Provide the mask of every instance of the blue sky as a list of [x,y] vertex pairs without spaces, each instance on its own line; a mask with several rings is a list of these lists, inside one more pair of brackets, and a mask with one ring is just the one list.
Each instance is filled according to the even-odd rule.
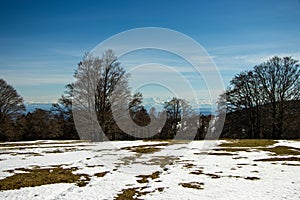
[[[73,73],[84,52],[90,51],[102,41],[120,32],[139,27],[162,27],[172,29],[183,33],[194,39],[206,49],[219,69],[226,87],[234,75],[242,70],[247,70],[274,55],[285,56],[292,56],[296,59],[300,59],[300,29],[299,25],[300,17],[300,0],[240,1],[221,0],[191,1],[161,1],[157,0],[147,1],[58,1],[22,1],[1,1],[0,14],[0,77],[6,80],[9,84],[13,85],[24,98],[26,102],[55,102],[64,91],[64,86],[73,80]],[[201,83],[191,83],[196,85]]]

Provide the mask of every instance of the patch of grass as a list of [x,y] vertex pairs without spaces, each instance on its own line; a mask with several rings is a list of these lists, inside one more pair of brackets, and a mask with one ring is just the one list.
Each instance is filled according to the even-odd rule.
[[204,175],[206,175],[212,178],[212,179],[216,179],[221,178],[221,176],[216,174],[208,173],[204,173]]
[[166,142],[170,144],[186,144],[192,142],[190,141],[195,141],[193,140],[187,140],[179,139],[167,140],[155,139],[153,140],[147,139],[142,140],[145,142]]
[[230,156],[239,155],[235,153],[221,152],[207,152],[209,153],[205,152],[201,152],[199,153],[194,153],[194,155],[209,155],[224,156]]
[[242,139],[240,140],[229,140],[229,142],[227,143],[223,143],[218,146],[222,147],[264,147],[268,146],[273,145],[278,142],[273,140],[257,139]]
[[65,148],[67,152],[68,151],[72,151],[83,150],[87,150],[85,149],[80,149],[77,147],[89,147],[94,145],[84,145],[68,146],[61,146],[63,145],[57,146],[49,146],[48,143],[46,143],[42,145],[20,146],[12,147],[1,148],[1,150],[21,150],[38,149],[44,149],[61,148]]
[[115,200],[139,200],[141,196],[146,195],[146,194],[158,191],[159,192],[163,192],[165,188],[163,187],[159,187],[152,191],[142,191],[146,188],[148,188],[145,186],[143,187],[138,187],[123,189],[115,198]]
[[247,166],[245,165],[249,165],[251,164],[243,163],[239,163],[236,165],[240,165],[240,166],[242,165]]
[[141,191],[147,187],[133,187],[135,188],[130,188],[124,189],[119,193],[115,199],[116,200],[137,200],[140,198],[137,198],[148,193],[151,193],[149,192],[143,192]]
[[126,156],[120,159],[123,163],[120,164],[124,165],[129,165],[133,163],[136,159],[138,157],[134,156]]
[[230,175],[226,177],[233,178],[242,178],[246,180],[260,180],[260,178],[259,177],[255,177],[245,176],[247,177],[239,176]]
[[282,165],[293,166],[300,166],[300,164],[296,164],[288,163],[282,163]]
[[171,156],[157,156],[150,159],[150,160],[146,162],[146,164],[153,165],[158,165],[162,168],[163,168],[168,165],[172,165],[175,163],[173,162],[179,159],[179,158]]
[[204,183],[196,182],[191,182],[187,183],[179,183],[179,185],[183,186],[181,187],[196,189],[205,189],[203,187]]
[[233,157],[231,158],[236,160],[239,159],[247,159],[248,157],[239,156],[237,157]]
[[161,148],[151,147],[146,147],[148,148],[142,147],[136,147],[134,150],[134,152],[142,154],[145,154],[158,152],[162,149]]
[[73,171],[77,170],[77,168],[64,169],[60,167],[54,168],[39,168],[27,169],[21,168],[16,170],[22,170],[25,173],[17,173],[13,175],[0,180],[0,190],[11,190],[18,189],[26,187],[31,187],[57,183],[75,183],[79,186],[85,186],[91,178],[86,174],[72,174]]
[[50,145],[67,144],[75,144],[79,143],[90,142],[86,140],[75,140],[73,141],[66,141],[50,142],[43,141],[33,142],[35,141],[29,142],[25,142],[27,143],[21,142],[8,142],[0,143],[0,148],[5,147],[13,147],[28,146],[45,145]]
[[106,172],[95,173],[94,176],[100,177],[104,177],[108,172],[109,174],[109,171],[104,171]]
[[199,169],[197,171],[193,171],[189,173],[191,174],[198,175],[205,175],[211,177],[213,179],[221,178],[221,176],[216,174],[208,173],[204,173],[203,170]]
[[300,158],[298,157],[270,157],[272,158],[259,159],[253,160],[256,161],[270,162],[279,161],[299,161],[300,163]]
[[141,175],[135,176],[142,179],[137,180],[138,183],[147,183],[150,181],[147,179],[152,178],[150,179],[155,179],[159,178],[160,173],[161,172],[157,171],[155,172],[150,175]]
[[66,152],[59,149],[53,149],[55,150],[43,151],[43,153],[62,153]]
[[[213,179],[217,179],[225,177],[234,178],[242,178],[246,180],[258,180],[261,178],[255,177],[250,177],[246,176],[246,177],[241,176],[227,175],[222,175],[211,173],[204,173],[203,170],[199,169],[201,170],[194,171],[189,173],[191,174],[200,175],[204,175],[208,176]],[[214,172],[217,173],[224,173],[222,172]]]
[[143,154],[154,153],[162,150],[163,149],[158,147],[161,146],[166,146],[169,144],[167,143],[162,143],[160,144],[143,145],[138,146],[126,147],[121,148],[121,150],[127,150],[138,153]]
[[239,155],[235,153],[219,152],[211,152],[213,153],[208,153],[208,155],[224,156],[228,156]]
[[7,154],[10,154],[12,156],[24,155],[29,156],[44,156],[42,154],[34,152],[7,152]]
[[268,151],[273,153],[277,155],[300,155],[300,149],[292,147],[284,146],[274,146],[276,147],[268,148],[259,148],[264,151]]
[[155,189],[159,192],[163,192],[164,191],[164,187],[160,187]]
[[202,169],[198,169],[198,170],[190,172],[190,174],[198,175],[203,174],[203,170]]
[[233,152],[239,152],[243,151],[250,152],[251,150],[251,149],[246,147],[242,148],[234,147],[236,148],[221,148],[213,149],[214,151],[218,151]]
[[183,168],[193,168],[195,165],[191,163],[188,163],[184,164]]
[[244,179],[249,180],[260,180],[260,178],[256,177],[250,177],[246,176],[248,177],[244,177]]

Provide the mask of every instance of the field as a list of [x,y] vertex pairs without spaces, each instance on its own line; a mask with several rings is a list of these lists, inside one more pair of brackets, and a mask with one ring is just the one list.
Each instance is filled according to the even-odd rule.
[[300,141],[284,140],[277,141],[267,140],[218,140],[216,141],[120,141],[96,143],[85,141],[43,141],[4,143],[0,143],[0,199],[102,199],[236,199],[300,199]]

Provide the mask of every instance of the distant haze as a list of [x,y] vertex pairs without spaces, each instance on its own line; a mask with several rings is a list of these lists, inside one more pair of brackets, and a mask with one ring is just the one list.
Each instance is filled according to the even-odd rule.
[[[163,110],[164,102],[171,100],[171,98],[163,99],[156,97],[158,98],[144,98],[143,100],[143,104],[146,110],[149,111],[152,107],[155,108],[156,112],[160,112]],[[196,105],[191,105],[194,111],[198,113],[200,112],[201,114],[205,115],[214,114],[216,109],[215,108],[215,107],[209,104],[199,104],[198,106]],[[33,112],[35,111],[35,109],[51,110],[52,104],[53,103],[27,103],[25,104],[26,108],[26,113]]]

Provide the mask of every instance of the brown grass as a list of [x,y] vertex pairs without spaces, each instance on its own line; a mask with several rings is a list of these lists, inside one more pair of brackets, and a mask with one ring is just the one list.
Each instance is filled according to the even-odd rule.
[[151,193],[149,192],[143,192],[141,191],[147,187],[133,187],[135,188],[130,188],[124,189],[119,193],[115,199],[116,200],[137,200],[140,198],[137,198],[148,193]]
[[273,140],[257,139],[242,139],[240,140],[229,140],[229,142],[227,143],[223,143],[218,146],[222,147],[264,147],[268,146],[273,145],[278,142]]
[[205,189],[203,187],[204,183],[196,182],[191,182],[187,183],[179,183],[179,185],[181,185],[183,187],[195,189]]
[[127,150],[138,153],[143,154],[154,153],[162,150],[163,149],[158,147],[162,146],[166,146],[169,144],[167,143],[162,143],[160,144],[143,145],[138,146],[126,147],[121,148],[121,150]]
[[110,172],[108,171],[104,171],[106,172],[100,172],[93,175],[99,177],[103,177],[108,173]]
[[152,165],[158,165],[162,168],[163,168],[168,165],[172,165],[175,163],[173,162],[179,159],[179,158],[171,156],[156,156],[152,158],[145,164]]
[[188,163],[184,164],[183,168],[193,168],[195,165],[191,163]]
[[256,161],[270,162],[279,161],[299,161],[300,163],[300,158],[298,157],[270,157],[272,158],[259,159],[253,160]]
[[161,172],[157,171],[155,172],[150,175],[141,175],[135,176],[142,179],[137,180],[138,183],[147,183],[150,181],[147,179],[152,178],[150,179],[155,179],[159,178],[160,173]]
[[0,190],[9,190],[18,189],[26,187],[31,187],[57,183],[75,183],[79,186],[85,186],[91,178],[86,174],[72,174],[73,171],[77,170],[77,168],[64,169],[60,167],[53,168],[43,168],[23,169],[25,168],[18,169],[25,173],[17,173],[13,175],[0,180]]
[[0,143],[0,147],[2,148],[3,147],[13,147],[24,146],[28,146],[45,145],[50,145],[67,144],[77,144],[79,143],[90,142],[86,140],[75,140],[73,141],[64,141],[52,142],[48,142],[40,141],[36,142],[34,141],[26,143],[18,142],[8,142]]
[[277,155],[300,155],[300,149],[286,146],[274,146],[276,147],[268,148],[261,148],[261,150],[268,151],[273,153]]

